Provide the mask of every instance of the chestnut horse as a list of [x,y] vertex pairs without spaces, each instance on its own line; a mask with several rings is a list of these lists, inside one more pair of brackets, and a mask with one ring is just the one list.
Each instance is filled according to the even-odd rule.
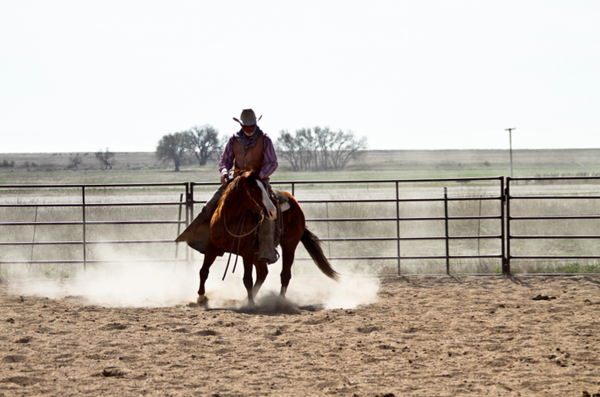
[[[210,222],[210,240],[205,250],[203,263],[200,273],[200,285],[198,293],[198,303],[206,306],[205,285],[211,266],[217,257],[229,252],[242,256],[244,269],[243,282],[246,287],[249,305],[254,306],[254,298],[265,280],[268,273],[267,262],[258,259],[258,247],[257,243],[258,227],[266,215],[269,220],[277,217],[277,212],[266,191],[264,185],[257,176],[259,170],[250,170],[237,175],[227,187]],[[337,279],[338,274],[332,267],[322,251],[318,237],[306,228],[304,213],[295,198],[287,192],[282,192],[289,200],[290,209],[279,213],[281,220],[276,220],[281,228],[279,242],[282,252],[281,293],[284,297],[291,278],[291,268],[294,261],[296,246],[301,242],[319,269],[329,278]],[[256,268],[257,280],[253,285],[252,265]]]

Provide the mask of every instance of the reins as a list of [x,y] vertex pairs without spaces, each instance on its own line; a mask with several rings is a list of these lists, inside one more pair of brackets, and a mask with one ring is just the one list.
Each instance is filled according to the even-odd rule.
[[262,223],[264,219],[264,214],[262,208],[260,212],[261,218],[255,227],[247,233],[239,235],[235,234],[229,230],[228,225],[227,227],[226,217],[223,217],[225,228],[228,233],[232,236],[236,238],[240,238],[245,237],[251,234],[258,229],[258,228]]
[[265,218],[263,209],[249,193],[247,188],[246,187],[246,192],[248,196],[260,210],[261,219],[259,220],[257,224],[253,229],[246,233],[241,235],[237,235],[230,231],[227,225],[226,218],[226,216],[223,216],[224,223],[226,231],[232,236],[236,238],[240,238],[245,237],[251,234],[257,230],[260,225],[261,225]]
[[[230,252],[225,270],[223,276],[222,280],[224,280],[226,276],[229,266],[231,260],[231,256],[233,253],[233,249],[236,239],[237,238],[233,238]],[[236,240],[238,241],[236,253],[236,257],[232,271],[232,273],[234,273],[237,265],[237,263],[239,256],[239,250],[241,242],[241,237]],[[242,220],[237,228],[241,231],[242,228],[245,221],[246,213],[247,215],[247,210],[245,210],[244,213]]]
[[[261,218],[253,229],[248,232],[243,234],[236,234],[230,231],[227,225],[226,218],[223,210],[221,210],[223,216],[223,220],[226,231],[234,238],[232,242],[232,247],[223,276],[223,281],[226,276],[233,251],[233,246],[237,237],[238,241],[238,245],[236,255],[236,259],[232,273],[234,272],[237,264],[237,259],[239,255],[239,249],[241,242],[241,238],[245,237],[255,232],[260,226],[264,220],[265,217],[263,209],[258,203],[250,194],[246,186],[246,193],[248,196],[254,203],[259,210]],[[246,209],[242,218],[242,220],[238,226],[237,230],[241,231],[245,222],[246,214],[248,210]]]

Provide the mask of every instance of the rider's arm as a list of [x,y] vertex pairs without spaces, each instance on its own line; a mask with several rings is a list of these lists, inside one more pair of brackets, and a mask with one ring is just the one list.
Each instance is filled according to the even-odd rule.
[[278,167],[278,163],[277,156],[275,151],[274,146],[270,138],[265,134],[263,141],[263,166],[259,174],[259,178],[262,179],[268,178]]
[[235,138],[232,136],[227,143],[225,148],[221,156],[219,165],[219,169],[221,176],[221,182],[223,182],[223,179],[227,180],[227,175],[229,170],[233,167],[234,157],[233,149],[233,145]]

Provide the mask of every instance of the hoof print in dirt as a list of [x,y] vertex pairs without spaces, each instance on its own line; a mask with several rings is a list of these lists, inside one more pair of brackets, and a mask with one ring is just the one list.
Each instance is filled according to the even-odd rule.
[[536,301],[543,300],[552,300],[557,298],[555,297],[544,295],[538,295],[535,297],[531,299]]
[[125,376],[125,372],[124,372],[117,367],[106,367],[102,372],[102,376],[107,377],[123,377]]
[[108,324],[100,328],[100,329],[105,330],[123,330],[127,328],[127,325],[118,323],[111,323],[113,324]]
[[382,327],[374,326],[367,326],[363,327],[358,327],[357,330],[358,332],[368,334],[375,331],[379,331],[381,328]]
[[582,397],[600,397],[600,392],[592,394],[591,394],[587,391],[583,391],[582,393]]
[[42,382],[42,379],[26,377],[24,376],[18,376],[9,378],[3,380],[3,382],[8,382],[16,384],[24,387],[33,385]]
[[196,335],[203,336],[215,336],[219,334],[215,331],[211,330],[203,330],[195,333]]
[[26,356],[20,355],[11,355],[4,357],[1,361],[1,362],[6,363],[19,363],[27,361],[27,360]]

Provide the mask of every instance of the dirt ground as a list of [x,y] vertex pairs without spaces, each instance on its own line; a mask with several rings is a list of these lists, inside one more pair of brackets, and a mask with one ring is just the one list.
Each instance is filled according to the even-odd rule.
[[256,309],[203,309],[182,304],[163,308],[109,308],[92,305],[76,295],[53,300],[42,296],[22,296],[10,293],[8,284],[0,284],[0,396],[71,396],[75,395],[164,396],[439,396],[463,395],[486,396],[579,396],[600,393],[600,276],[475,277],[417,277],[382,277],[377,302],[352,309],[324,309],[316,305],[296,308],[290,301]]

